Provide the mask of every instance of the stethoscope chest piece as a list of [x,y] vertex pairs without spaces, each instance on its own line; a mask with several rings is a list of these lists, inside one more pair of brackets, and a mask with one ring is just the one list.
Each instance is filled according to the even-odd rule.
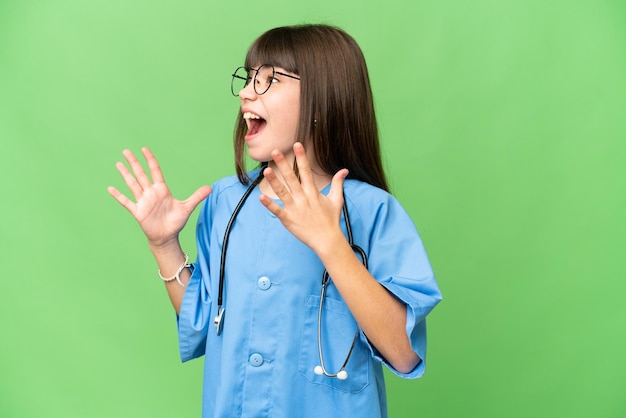
[[218,308],[218,313],[215,317],[214,320],[214,324],[216,328],[216,335],[220,335],[223,329],[223,325],[224,323],[223,321],[224,317],[225,309],[221,307]]

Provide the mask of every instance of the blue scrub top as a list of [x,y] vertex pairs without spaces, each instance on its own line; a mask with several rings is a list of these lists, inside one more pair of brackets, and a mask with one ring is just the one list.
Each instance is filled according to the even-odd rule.
[[[426,316],[442,298],[420,238],[412,221],[394,197],[382,190],[357,180],[345,180],[344,191],[355,242],[368,254],[369,271],[376,279],[407,306],[406,330],[415,351],[423,361],[411,372],[405,375],[394,370],[360,332],[346,371],[350,375],[345,381],[314,374],[314,367],[320,364],[317,341],[317,318],[324,267],[314,252],[291,234],[259,201],[258,186],[252,193],[240,212],[231,230],[225,267],[224,304],[225,312],[223,333],[217,337],[213,321],[216,314],[221,250],[226,226],[234,209],[247,188],[234,176],[218,181],[203,205],[197,224],[198,259],[193,266],[193,273],[185,293],[178,322],[180,352],[183,362],[205,355],[203,398],[203,417],[255,417],[316,418],[323,416],[372,418],[388,416],[382,364],[401,377],[416,378],[424,373],[426,354]],[[346,357],[356,331],[356,322],[331,281],[327,289],[322,326],[323,353],[327,371],[337,373]],[[256,169],[249,175],[254,178],[259,174]],[[345,222],[342,215],[341,223],[345,234]]]

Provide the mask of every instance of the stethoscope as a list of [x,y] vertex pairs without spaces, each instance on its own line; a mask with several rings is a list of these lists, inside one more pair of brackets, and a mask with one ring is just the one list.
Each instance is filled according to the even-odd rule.
[[[233,211],[225,230],[221,254],[220,263],[219,283],[217,305],[217,314],[214,319],[214,324],[216,328],[216,335],[220,335],[223,329],[225,312],[223,301],[224,277],[226,255],[231,229],[239,212],[254,189],[263,180],[263,171],[264,167],[262,167],[259,175],[251,184],[245,192]],[[328,377],[343,380],[347,379],[349,373],[345,370],[353,351],[360,332],[357,326],[353,340],[348,353],[343,363],[340,368],[336,373],[332,373],[327,370],[325,365],[322,347],[322,334],[321,329],[323,306],[327,287],[330,281],[330,276],[325,268],[322,277],[322,284],[320,292],[320,300],[318,312],[317,331],[317,339],[320,364],[314,367],[314,373],[317,375],[324,375]],[[362,248],[354,244],[347,206],[344,200],[343,211],[349,243],[352,249],[359,255],[364,266],[368,268],[367,256]]]

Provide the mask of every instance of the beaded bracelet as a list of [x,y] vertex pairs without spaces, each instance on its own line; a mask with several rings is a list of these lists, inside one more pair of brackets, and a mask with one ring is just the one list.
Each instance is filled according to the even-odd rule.
[[183,253],[185,257],[185,260],[177,270],[174,276],[170,277],[171,278],[166,278],[161,275],[160,269],[158,270],[158,274],[161,279],[166,282],[169,282],[175,280],[181,285],[179,286],[184,286],[180,279],[180,274],[185,268],[189,268],[191,264],[188,264],[189,258],[187,254]]

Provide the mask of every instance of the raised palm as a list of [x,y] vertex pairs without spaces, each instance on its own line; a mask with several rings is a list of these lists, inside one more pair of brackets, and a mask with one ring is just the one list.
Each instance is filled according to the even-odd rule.
[[201,201],[207,197],[211,191],[210,186],[202,186],[185,200],[178,200],[173,197],[165,181],[157,160],[148,148],[143,148],[142,152],[148,164],[151,180],[133,153],[126,149],[123,153],[131,168],[132,174],[123,163],[118,162],[116,166],[136,201],[134,202],[112,186],[108,188],[109,193],[124,207],[132,214],[139,224],[151,245],[161,246],[178,238],[178,235],[185,225],[193,211]]

